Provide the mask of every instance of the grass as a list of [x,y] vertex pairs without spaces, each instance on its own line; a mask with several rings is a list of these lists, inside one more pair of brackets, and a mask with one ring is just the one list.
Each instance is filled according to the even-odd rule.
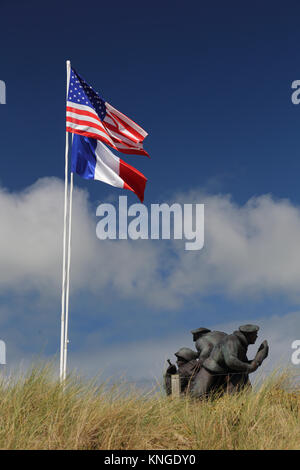
[[49,365],[34,366],[25,376],[14,379],[1,378],[0,389],[0,449],[87,449],[130,450],[141,449],[150,450],[173,449],[177,450],[216,449],[300,449],[300,393],[290,390],[288,386],[291,379],[290,372],[277,372],[270,377],[255,391],[245,391],[233,396],[214,397],[202,402],[186,398],[174,399],[167,397],[158,389],[156,393],[142,394],[134,389],[125,391],[119,386],[108,387],[106,383],[98,387],[92,382],[87,383],[75,377],[69,377],[64,391]]

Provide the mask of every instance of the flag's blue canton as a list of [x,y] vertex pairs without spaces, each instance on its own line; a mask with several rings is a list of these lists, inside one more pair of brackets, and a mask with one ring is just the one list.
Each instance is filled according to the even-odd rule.
[[70,82],[69,86],[68,101],[78,104],[92,107],[97,113],[100,119],[103,120],[106,114],[106,109],[104,100],[100,97],[98,93],[93,90],[78,74],[72,67],[71,69]]

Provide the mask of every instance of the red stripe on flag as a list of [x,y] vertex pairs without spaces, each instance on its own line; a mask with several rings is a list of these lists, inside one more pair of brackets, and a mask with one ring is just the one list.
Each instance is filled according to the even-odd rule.
[[67,106],[66,110],[75,114],[92,117],[93,118],[99,120],[100,124],[101,122],[101,121],[97,114],[88,111],[82,110],[68,106]]
[[104,120],[103,122],[105,126],[108,130],[112,131],[119,135],[120,135],[120,139],[123,137],[125,137],[133,142],[133,144],[138,143],[140,143],[140,141],[136,139],[133,139],[133,137],[124,133],[123,134],[116,125],[112,125],[112,124]]
[[144,194],[147,178],[143,174],[133,167],[120,159],[119,170],[119,175],[124,182],[124,189],[128,189],[134,192],[139,198],[142,203],[144,199]]
[[101,136],[98,134],[90,132],[74,129],[70,127],[67,126],[66,129],[67,132],[69,132],[81,135],[92,138],[98,140],[102,141],[112,147],[116,150],[119,150],[114,146],[112,145],[110,141],[108,141],[105,137]]
[[[140,134],[132,127],[125,121],[111,111],[107,111],[107,115],[111,117],[111,119],[119,121],[121,125],[125,128],[137,138],[139,142],[142,142],[144,139],[144,137]],[[105,117],[104,120],[105,122]]]
[[83,125],[87,125],[88,127],[97,129],[103,132],[108,135],[106,130],[103,125],[99,125],[90,121],[86,121],[82,119],[78,119],[68,116],[66,118],[67,123],[68,122],[70,122],[76,124]]
[[112,144],[110,140],[107,139],[103,136],[97,133],[96,133],[85,131],[67,126],[66,131],[77,134],[93,138],[94,139],[99,140],[107,144],[111,147],[120,152],[127,154],[131,154],[148,156],[150,158],[148,153],[143,149],[139,150],[134,148],[129,147],[124,149],[125,148],[119,148],[116,144]]

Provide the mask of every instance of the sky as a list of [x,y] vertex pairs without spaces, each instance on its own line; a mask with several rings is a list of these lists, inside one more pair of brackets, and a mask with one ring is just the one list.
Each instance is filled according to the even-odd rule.
[[138,202],[135,195],[98,182],[84,180],[75,175],[74,182],[69,347],[69,369],[88,375],[102,373],[104,377],[122,375],[137,383],[160,378],[167,358],[174,360],[174,352],[183,346],[193,347],[191,330],[202,326],[231,332],[244,323],[255,322],[261,326],[259,340],[268,339],[271,352],[264,366],[267,372],[279,362],[290,364],[291,342],[300,338],[300,195],[298,182],[300,170],[300,107],[291,103],[292,82],[300,78],[298,57],[300,5],[295,1],[252,2],[154,1],[149,4],[133,1],[104,4],[91,0],[87,10],[78,0],[46,3],[30,1],[1,1],[1,50],[0,79],[6,83],[6,104],[0,104],[0,267],[0,338],[6,342],[8,368],[41,358],[59,361],[65,130],[66,59],[111,104],[141,125],[148,133],[144,146],[152,157],[120,155],[124,160],[144,173],[148,179],[144,204],[149,208],[152,203],[205,204],[205,241],[202,251],[186,251],[182,242],[175,240],[99,240],[96,236],[96,209],[103,201],[118,205],[118,197],[126,194],[130,205]]

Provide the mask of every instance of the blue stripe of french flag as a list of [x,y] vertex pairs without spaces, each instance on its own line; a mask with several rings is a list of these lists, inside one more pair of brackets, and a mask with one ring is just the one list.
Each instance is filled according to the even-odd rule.
[[72,172],[76,173],[85,179],[92,179],[104,182],[113,186],[120,188],[131,190],[137,195],[142,203],[144,199],[144,192],[147,180],[143,174],[133,167],[122,160],[111,152],[101,141],[80,135],[74,133],[72,148]]

